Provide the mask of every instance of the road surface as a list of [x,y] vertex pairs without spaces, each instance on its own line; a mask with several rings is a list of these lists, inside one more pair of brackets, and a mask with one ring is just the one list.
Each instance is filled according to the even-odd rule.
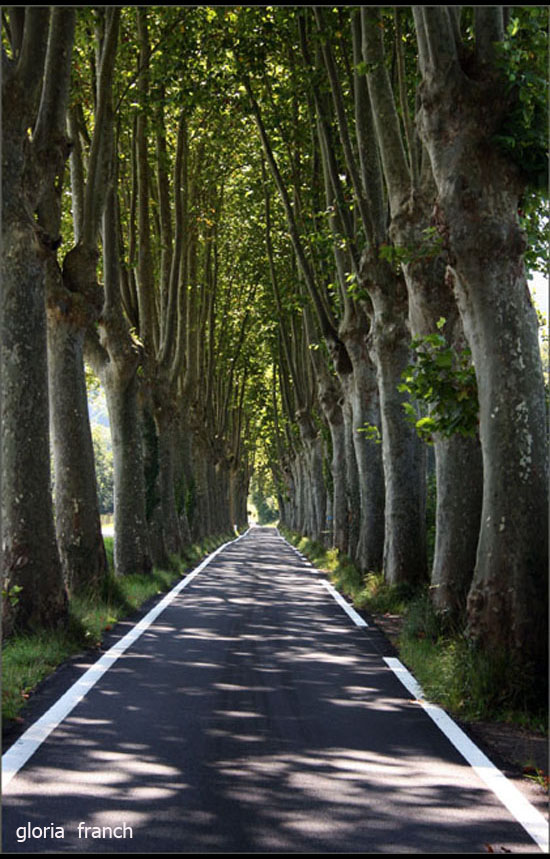
[[214,556],[110,666],[15,774],[4,790],[2,831],[5,852],[282,853],[434,853],[541,852],[529,834],[496,797],[397,678],[385,660],[383,637],[371,626],[358,626],[339,606],[317,573],[272,529],[254,528]]

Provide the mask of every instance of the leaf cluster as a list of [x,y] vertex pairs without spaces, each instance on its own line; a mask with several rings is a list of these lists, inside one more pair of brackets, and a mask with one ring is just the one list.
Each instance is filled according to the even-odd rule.
[[471,361],[471,354],[468,348],[458,350],[449,345],[441,331],[445,323],[443,318],[438,321],[438,332],[412,340],[412,347],[415,357],[402,374],[403,381],[398,390],[409,395],[413,399],[427,407],[428,414],[420,418],[411,402],[402,403],[407,417],[415,426],[420,438],[431,444],[435,434],[448,437],[458,433],[464,436],[475,436],[478,425],[478,403],[475,370]]
[[548,7],[520,7],[515,9],[503,41],[495,45],[497,66],[505,79],[511,106],[493,140],[521,170],[526,177],[530,188],[547,191],[548,161],[548,129],[547,122],[548,100]]
[[379,248],[379,255],[380,259],[384,260],[394,267],[396,271],[400,271],[402,265],[413,264],[422,260],[432,259],[436,257],[441,253],[443,246],[443,239],[436,227],[429,227],[422,231],[422,241],[417,244],[409,246],[399,246],[392,244],[382,244]]

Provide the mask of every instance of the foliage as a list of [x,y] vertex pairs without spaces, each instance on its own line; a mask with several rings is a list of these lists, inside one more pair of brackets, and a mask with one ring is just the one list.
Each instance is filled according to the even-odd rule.
[[279,513],[274,495],[274,488],[272,478],[268,470],[261,472],[256,471],[252,477],[249,497],[252,504],[255,508],[259,525],[268,525],[276,522],[279,517]]
[[381,444],[382,439],[379,427],[373,424],[367,423],[357,429],[357,432],[363,434],[364,438],[377,444]]
[[379,257],[394,266],[396,271],[400,271],[402,265],[413,264],[423,260],[435,259],[441,253],[443,246],[443,240],[436,227],[427,227],[422,232],[422,239],[417,245],[411,246],[397,246],[393,244],[382,244],[379,249]]
[[[350,236],[339,233],[337,206],[327,203],[322,161],[314,129],[311,84],[316,82],[330,117],[330,92],[320,67],[309,69],[301,60],[298,23],[305,24],[312,55],[321,51],[322,40],[331,36],[350,128],[354,135],[353,73],[346,6],[327,10],[328,31],[319,36],[308,7],[146,7],[151,49],[146,68],[138,67],[135,8],[123,7],[115,80],[121,261],[130,288],[135,280],[139,243],[135,230],[135,123],[139,116],[147,115],[153,276],[150,285],[155,309],[161,316],[166,303],[161,274],[163,256],[176,241],[162,232],[158,168],[166,167],[171,207],[178,198],[186,210],[181,272],[172,326],[185,336],[177,388],[184,393],[178,403],[222,471],[228,464],[246,478],[255,470],[251,496],[262,523],[276,520],[275,497],[286,493],[285,469],[300,448],[295,409],[302,381],[308,413],[324,443],[325,484],[331,488],[329,428],[320,416],[309,358],[324,358],[333,373],[325,344],[302,347],[304,311],[311,307],[295,261],[283,207],[269,180],[273,272],[267,262],[263,158],[242,79],[250,79],[296,216],[298,231],[326,308],[338,320],[348,299],[366,298],[355,270],[336,277],[335,250],[347,260],[352,242],[364,246],[357,205],[336,126],[329,128],[343,211],[350,216]],[[547,174],[547,8],[513,7],[506,40],[496,48],[498,66],[506,83],[511,107],[493,140],[524,172],[528,185],[519,215],[528,236],[527,266],[533,270],[548,260],[547,207],[541,183]],[[405,372],[400,389],[421,407],[421,419],[410,402],[403,405],[421,437],[430,442],[434,435],[476,434],[478,409],[475,373],[468,350],[451,349],[442,333],[443,319],[437,332],[412,342],[415,358]],[[80,595],[73,601],[74,639],[79,645],[98,642],[102,630],[166,584],[155,577],[106,579],[102,596]],[[350,560],[334,549],[310,542],[300,544],[356,604],[372,612],[403,611],[411,594],[388,587],[379,573],[363,576]],[[94,31],[104,12],[92,7],[79,11],[71,99],[81,110],[83,146],[89,161],[97,79]],[[395,268],[432,258],[441,252],[442,238],[432,226],[415,247],[380,246],[379,256]],[[154,420],[147,411],[144,430],[148,520],[158,505],[159,450]],[[410,10],[397,6],[407,63],[406,97],[412,110],[417,95],[416,44]],[[94,445],[101,512],[112,511],[112,452],[95,430]],[[198,480],[179,474],[175,488],[178,511],[194,522],[201,498]],[[416,628],[425,634],[409,634],[418,645],[442,644],[439,626],[430,626],[429,602],[417,605]],[[176,186],[175,163],[178,123],[183,114],[188,127],[181,186]],[[443,678],[449,666],[474,664],[474,654],[460,643],[449,647],[442,662]],[[393,9],[382,10],[387,63],[395,73]],[[64,190],[63,240],[71,241],[70,195]],[[298,373],[292,379],[281,345],[284,330]],[[154,153],[161,112],[164,118],[166,153]],[[370,441],[380,442],[380,428],[370,423],[358,430]],[[143,352],[137,312],[131,320],[134,345]],[[149,97],[145,103],[137,96],[144,74],[149,76]],[[428,499],[432,542],[435,488],[433,478]],[[98,391],[97,379],[87,372],[89,392]],[[10,600],[25,599],[15,588],[7,595]],[[188,384],[189,367],[196,369],[194,384]],[[279,286],[278,302],[273,295],[272,276]],[[130,318],[130,300],[123,308]]]
[[114,507],[113,491],[114,481],[113,455],[110,440],[109,432],[106,428],[96,425],[92,427],[92,437],[94,453],[97,488],[99,507],[100,514],[112,514]]
[[403,371],[403,382],[399,387],[400,391],[408,393],[412,398],[429,409],[429,414],[419,418],[411,402],[402,403],[407,417],[415,426],[420,437],[428,442],[433,441],[434,433],[448,437],[456,433],[466,436],[473,436],[477,433],[478,418],[477,388],[475,370],[471,362],[471,351],[467,348],[457,350],[450,346],[441,331],[446,322],[442,317],[438,324],[438,332],[414,339],[412,345],[416,360]]
[[466,719],[494,719],[521,724],[528,721],[533,728],[541,730],[544,722],[545,694],[539,679],[515,666],[508,653],[488,653],[471,642],[465,633],[447,627],[444,619],[435,612],[428,592],[424,592],[408,604],[399,643],[400,656],[417,678],[427,699],[445,707],[452,713]]
[[503,41],[495,45],[498,66],[507,83],[507,89],[512,105],[496,135],[493,139],[519,167],[526,177],[531,188],[540,191],[548,192],[548,7],[515,7]]

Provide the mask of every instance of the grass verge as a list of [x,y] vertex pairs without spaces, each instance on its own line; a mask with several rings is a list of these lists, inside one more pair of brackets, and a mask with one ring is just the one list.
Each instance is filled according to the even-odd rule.
[[541,678],[534,678],[514,669],[506,654],[490,657],[471,643],[460,629],[448,629],[433,609],[428,590],[388,585],[381,574],[370,573],[362,574],[347,557],[305,537],[280,529],[286,539],[308,557],[315,567],[326,572],[335,587],[355,605],[382,621],[384,615],[399,615],[400,633],[392,641],[402,661],[416,677],[428,700],[443,707],[452,715],[465,721],[503,722],[539,733],[546,733],[548,725],[546,689],[541,689]]
[[66,660],[89,648],[99,647],[104,633],[110,630],[116,622],[130,615],[151,598],[167,591],[184,573],[197,565],[203,557],[225,542],[235,538],[235,534],[206,538],[188,547],[182,557],[173,559],[173,568],[169,570],[155,570],[149,575],[130,575],[117,578],[113,572],[113,538],[104,538],[109,564],[109,571],[98,593],[77,593],[70,599],[68,623],[63,629],[39,631],[11,636],[3,645],[2,664],[2,716],[4,720],[17,719],[36,686]]

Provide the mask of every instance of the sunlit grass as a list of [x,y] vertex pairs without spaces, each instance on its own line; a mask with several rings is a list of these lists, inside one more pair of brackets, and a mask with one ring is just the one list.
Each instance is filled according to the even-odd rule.
[[342,593],[350,598],[358,608],[364,608],[377,614],[390,612],[398,614],[405,611],[407,595],[410,599],[410,589],[402,586],[391,586],[386,583],[382,574],[371,572],[363,574],[347,556],[334,547],[328,548],[317,542],[281,529],[287,539],[309,558],[314,566],[328,574],[333,585]]

